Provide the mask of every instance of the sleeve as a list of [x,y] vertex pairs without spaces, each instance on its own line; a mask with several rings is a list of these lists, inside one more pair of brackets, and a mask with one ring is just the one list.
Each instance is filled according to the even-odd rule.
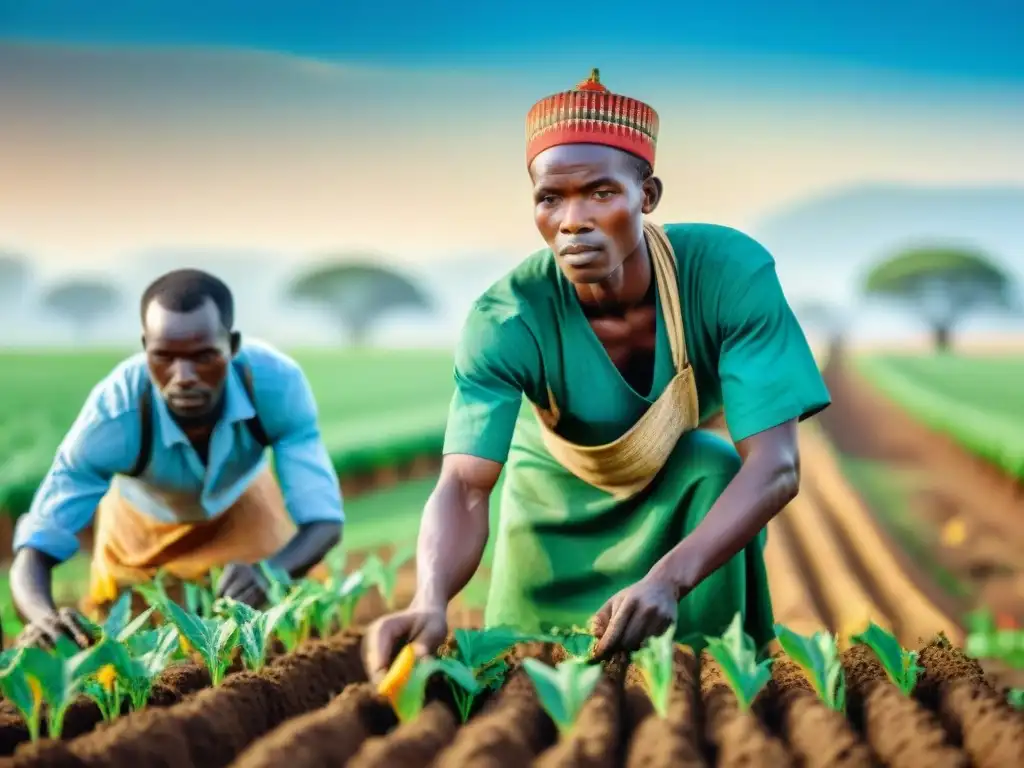
[[719,370],[726,421],[733,440],[737,442],[796,418],[803,420],[821,411],[831,403],[830,396],[804,333],[787,301],[776,272],[774,258],[756,241],[739,233],[729,241],[730,258],[727,264],[738,265],[734,274],[726,266],[718,298]]
[[298,365],[293,363],[284,369],[284,382],[275,399],[281,404],[272,411],[279,418],[265,419],[269,434],[274,436],[272,447],[276,473],[289,514],[297,525],[315,522],[344,522],[344,516],[339,481],[320,432],[316,402],[307,378]]
[[132,410],[118,416],[111,416],[97,406],[103,391],[95,390],[59,447],[50,468],[35,494],[30,509],[17,521],[13,543],[14,552],[26,547],[38,550],[62,562],[73,556],[79,549],[77,535],[91,520],[115,473],[124,471],[134,461],[140,429],[137,412]]
[[455,389],[450,405],[443,450],[444,454],[465,454],[501,463],[506,461],[524,393],[531,375],[530,370],[539,359],[536,342],[517,315],[500,321],[475,306],[466,322],[455,354],[454,375]]

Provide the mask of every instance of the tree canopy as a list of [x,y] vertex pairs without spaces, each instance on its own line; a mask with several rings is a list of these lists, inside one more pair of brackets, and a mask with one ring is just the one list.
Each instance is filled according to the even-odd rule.
[[363,343],[370,330],[387,314],[402,309],[432,310],[432,302],[423,290],[397,271],[381,265],[379,257],[363,256],[336,259],[324,262],[300,274],[288,287],[288,295],[295,300],[317,305],[357,344]]
[[969,313],[984,309],[1008,311],[1016,309],[1015,285],[1009,273],[982,252],[970,248],[940,245],[924,245],[903,250],[875,265],[865,277],[863,288],[864,294],[899,303],[915,312],[930,325],[937,348],[944,349],[949,346],[953,328]]
[[44,306],[52,311],[61,315],[78,329],[85,331],[94,324],[100,317],[113,311],[118,307],[121,299],[120,291],[108,282],[97,279],[85,278],[71,278],[52,286],[44,293],[42,301]]

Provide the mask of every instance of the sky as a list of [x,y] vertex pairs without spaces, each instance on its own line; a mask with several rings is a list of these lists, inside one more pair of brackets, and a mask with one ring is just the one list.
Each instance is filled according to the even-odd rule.
[[103,3],[0,0],[0,247],[24,252],[49,270],[87,270],[109,266],[154,248],[192,247],[279,252],[298,262],[330,252],[367,249],[421,264],[467,254],[528,253],[541,245],[533,227],[523,153],[523,118],[535,99],[572,86],[597,65],[608,88],[647,100],[661,115],[657,168],[667,191],[656,221],[707,220],[747,228],[791,204],[853,185],[883,182],[949,186],[1024,185],[1024,15],[1017,0],[965,2],[794,2],[649,3],[640,8],[602,1],[566,7],[434,0],[414,3],[109,0]]

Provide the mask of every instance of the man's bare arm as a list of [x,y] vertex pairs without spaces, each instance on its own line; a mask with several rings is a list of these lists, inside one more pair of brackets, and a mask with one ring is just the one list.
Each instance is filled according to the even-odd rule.
[[445,455],[439,480],[425,506],[417,547],[417,587],[412,606],[423,609],[443,609],[466,585],[479,567],[489,534],[489,499],[501,472],[503,464],[467,455]]
[[736,445],[742,459],[742,467],[710,509],[705,519],[652,569],[676,585],[680,596],[686,594],[750,543],[762,528],[796,496],[799,488],[798,420],[794,419],[741,441]]

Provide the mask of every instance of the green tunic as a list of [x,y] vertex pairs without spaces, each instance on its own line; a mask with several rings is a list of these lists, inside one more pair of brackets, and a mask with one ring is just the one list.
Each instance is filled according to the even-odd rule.
[[[641,493],[623,503],[581,481],[557,463],[544,447],[533,409],[523,407],[523,396],[546,408],[548,385],[561,411],[558,433],[578,444],[604,444],[622,435],[661,394],[674,372],[659,296],[653,387],[650,392],[636,392],[616,369],[588,323],[571,284],[563,277],[549,248],[532,255],[483,294],[472,307],[456,352],[455,383],[443,453],[466,454],[507,464],[485,620],[487,625],[512,624],[528,631],[585,623],[613,593],[643,578],[651,567],[698,524],[741,466],[733,445],[703,429],[684,435],[657,478]],[[828,406],[830,398],[803,333],[782,292],[772,256],[754,240],[731,228],[704,224],[676,224],[663,227],[675,251],[687,349],[695,374],[702,421],[723,408],[731,435],[736,442],[795,418],[805,418]],[[738,609],[759,648],[773,636],[771,606],[763,557],[765,532],[680,601],[677,638],[702,649],[704,636],[722,633]]]

